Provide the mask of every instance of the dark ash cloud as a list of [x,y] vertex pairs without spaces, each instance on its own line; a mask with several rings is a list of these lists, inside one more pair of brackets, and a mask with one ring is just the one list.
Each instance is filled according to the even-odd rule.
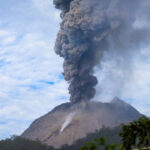
[[128,59],[128,55],[130,55],[132,51],[136,51],[142,44],[148,42],[149,33],[149,29],[145,28],[135,28],[133,25],[140,13],[144,13],[143,9],[146,1],[136,0],[93,0],[95,1],[87,0],[54,0],[55,7],[61,10],[61,15],[62,21],[55,45],[55,52],[59,55],[64,58],[64,65],[63,63],[64,71],[64,76],[65,80],[69,82],[69,86],[70,100],[73,104],[82,101],[88,101],[95,96],[95,87],[98,82],[97,78],[93,74],[94,67],[98,64],[100,64],[103,59],[104,52],[113,53],[113,50],[116,55],[121,55]]

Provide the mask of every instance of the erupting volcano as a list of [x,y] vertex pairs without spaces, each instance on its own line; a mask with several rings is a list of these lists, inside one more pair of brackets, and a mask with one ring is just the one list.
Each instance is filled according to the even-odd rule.
[[96,102],[90,101],[95,95],[96,92],[95,87],[98,83],[98,79],[94,74],[94,70],[97,65],[101,65],[105,58],[110,59],[120,58],[127,68],[130,66],[130,59],[135,53],[139,52],[142,46],[149,42],[150,36],[149,28],[143,25],[137,25],[138,20],[144,18],[145,20],[149,18],[150,2],[147,6],[148,0],[53,0],[55,7],[61,10],[61,18],[62,20],[55,44],[55,52],[64,59],[63,67],[64,69],[63,75],[65,80],[69,83],[70,103],[63,104],[57,107],[49,113],[33,122],[33,124],[24,132],[22,136],[33,140],[39,140],[44,143],[58,147],[59,147],[65,144],[71,144],[77,140],[84,137],[88,134],[100,129],[102,126],[113,127],[136,119],[142,115],[131,106],[118,98],[115,98],[112,102],[108,103]]

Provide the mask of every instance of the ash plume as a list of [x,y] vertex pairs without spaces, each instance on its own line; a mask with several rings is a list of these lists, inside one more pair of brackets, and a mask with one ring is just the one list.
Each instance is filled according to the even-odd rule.
[[55,45],[55,52],[59,55],[64,58],[64,65],[63,63],[64,72],[63,72],[65,80],[69,82],[69,86],[70,100],[73,103],[84,101],[88,101],[93,98],[96,92],[95,87],[98,82],[97,78],[93,75],[94,69],[96,65],[101,63],[105,52],[113,54],[113,50],[116,55],[121,55],[127,59],[131,51],[138,51],[141,44],[148,42],[149,33],[149,29],[141,28],[135,28],[133,24],[134,24],[137,18],[143,11],[144,4],[147,0],[53,0],[56,7],[61,10],[61,15],[62,21]]

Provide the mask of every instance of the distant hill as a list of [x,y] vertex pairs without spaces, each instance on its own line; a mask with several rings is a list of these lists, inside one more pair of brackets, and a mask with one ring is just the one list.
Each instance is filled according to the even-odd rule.
[[17,137],[19,136],[8,139],[2,140],[0,142],[0,150],[56,150],[53,147],[41,144],[39,141],[33,141],[26,139],[21,138],[23,137]]
[[85,138],[77,140],[75,143],[69,146],[67,145],[62,146],[60,149],[56,149],[51,146],[44,145],[42,144],[38,141],[34,141],[22,138],[22,137],[17,136],[9,139],[1,140],[0,143],[0,150],[79,150],[86,142],[90,142],[94,140],[95,139],[99,139],[101,137],[105,137],[107,138],[107,142],[108,144],[113,143],[115,143],[119,145],[121,144],[121,138],[119,137],[120,127],[111,128],[113,129],[103,127],[103,128],[98,131],[97,131],[94,133],[88,134]]
[[60,148],[61,146],[66,144],[71,145],[79,139],[84,138],[89,133],[94,133],[97,131],[95,130],[100,130],[103,126],[112,128],[117,126],[121,124],[122,123],[127,123],[132,121],[138,119],[141,115],[135,108],[116,97],[110,103],[94,102],[84,102],[76,104],[66,103],[59,106],[53,109],[52,111],[38,119],[34,121],[31,125],[22,135],[22,137],[33,140],[38,140],[45,144],[51,145],[55,147],[56,148]]
[[[119,136],[120,130],[121,132],[121,128],[119,125],[118,127],[110,128],[106,128],[104,127],[98,131],[94,132],[96,133],[91,133],[89,134],[84,138],[78,140],[73,144],[69,146],[67,145],[62,146],[60,149],[56,149],[59,150],[79,150],[84,144],[85,146],[85,143],[89,142],[93,142],[94,139],[98,139],[102,137],[105,137],[107,139],[107,143],[106,144],[108,145],[113,143],[118,145],[118,147],[120,146],[122,142],[121,141],[121,137]],[[104,150],[102,146],[100,149],[100,150]]]

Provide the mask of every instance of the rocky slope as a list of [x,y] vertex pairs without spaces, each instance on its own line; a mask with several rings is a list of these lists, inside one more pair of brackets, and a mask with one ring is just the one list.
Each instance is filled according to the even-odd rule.
[[130,105],[117,98],[114,98],[111,103],[91,102],[84,103],[80,103],[73,105],[70,103],[66,103],[59,106],[53,109],[52,111],[38,119],[34,121],[31,125],[22,135],[25,138],[35,140],[39,140],[43,143],[54,146],[56,148],[58,148],[66,144],[70,145],[77,140],[86,136],[88,132],[89,133],[92,133],[99,129],[103,126],[112,127],[114,127],[122,123],[127,123],[136,119],[140,117],[141,115],[139,112]]

